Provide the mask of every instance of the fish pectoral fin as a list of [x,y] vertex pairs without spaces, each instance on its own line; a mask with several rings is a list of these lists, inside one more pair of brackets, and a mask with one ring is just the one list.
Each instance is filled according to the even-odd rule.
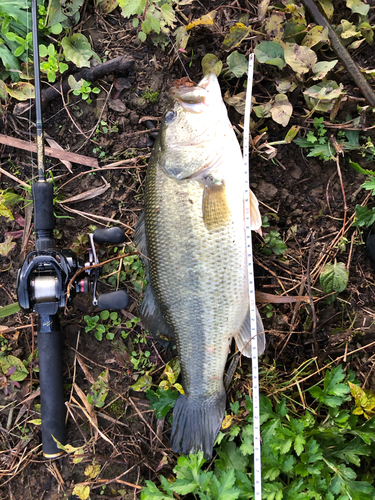
[[261,231],[262,221],[261,215],[259,209],[259,204],[258,200],[252,191],[250,189],[250,214],[251,230],[252,230],[262,233]]
[[263,323],[258,310],[256,307],[256,333],[251,330],[249,310],[246,316],[243,324],[238,332],[234,336],[238,350],[246,357],[251,357],[251,340],[254,335],[256,335],[258,348],[258,355],[260,355],[264,352],[265,348],[265,336]]
[[204,190],[202,203],[203,219],[204,223],[208,230],[218,229],[228,223],[231,214],[227,199],[225,183],[222,181],[217,183],[208,176],[205,180]]
[[140,313],[142,322],[145,328],[149,330],[154,339],[158,341],[164,348],[171,347],[171,342],[174,342],[175,335],[171,326],[167,324],[161,312],[160,307],[150,284],[149,283],[146,289],[144,298],[142,302]]
[[173,451],[177,453],[183,453],[187,455],[203,451],[204,457],[208,461],[212,456],[213,446],[217,435],[221,427],[224,416],[226,396],[225,391],[223,386],[222,392],[210,396],[192,400],[185,395],[181,394],[177,400],[173,413],[173,423],[171,441]]
[[135,230],[133,235],[133,239],[136,249],[140,252],[142,261],[146,269],[146,278],[149,282],[149,265],[147,251],[146,235],[145,218],[144,212],[139,216],[139,217],[135,226]]
[[139,217],[135,226],[135,230],[133,236],[133,240],[138,251],[145,256],[147,256],[146,232],[145,223],[145,216],[143,211],[142,213]]

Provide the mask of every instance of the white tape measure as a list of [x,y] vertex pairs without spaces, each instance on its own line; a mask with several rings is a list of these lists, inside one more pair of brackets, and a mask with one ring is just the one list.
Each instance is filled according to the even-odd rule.
[[256,314],[256,309],[253,262],[252,240],[250,218],[250,196],[249,173],[249,138],[250,120],[252,89],[253,83],[254,59],[254,55],[250,53],[249,60],[244,122],[243,147],[244,173],[245,191],[245,215],[246,237],[247,253],[248,275],[249,290],[250,312],[250,321],[252,336],[251,344],[252,358],[253,405],[253,432],[254,454],[254,499],[261,500],[262,496],[261,463],[260,417],[259,406],[259,375],[258,356]]

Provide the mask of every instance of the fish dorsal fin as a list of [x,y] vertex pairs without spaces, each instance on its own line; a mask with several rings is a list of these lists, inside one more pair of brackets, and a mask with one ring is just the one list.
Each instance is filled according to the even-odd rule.
[[213,230],[218,229],[227,224],[230,219],[231,212],[228,203],[226,189],[224,181],[215,181],[212,176],[208,175],[205,179],[202,205],[203,217],[204,223],[208,230]]
[[[254,335],[251,331],[250,316],[248,311],[243,324],[240,329],[235,336],[235,339],[238,350],[246,357],[251,357],[251,339]],[[263,323],[258,310],[256,307],[256,320],[258,348],[258,355],[260,355],[264,352],[265,348],[265,336]]]

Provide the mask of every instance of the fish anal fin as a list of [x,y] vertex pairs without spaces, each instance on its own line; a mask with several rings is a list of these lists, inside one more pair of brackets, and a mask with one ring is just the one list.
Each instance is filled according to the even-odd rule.
[[150,332],[154,339],[158,341],[164,348],[171,347],[171,343],[174,343],[174,333],[172,328],[165,320],[160,309],[160,307],[152,289],[151,284],[148,284],[142,304],[140,313],[142,322],[145,328]]
[[[236,342],[237,347],[241,354],[247,357],[251,357],[251,339],[256,334],[252,332],[251,327],[249,311],[248,311],[243,324],[240,329],[236,334],[234,338]],[[258,310],[256,307],[256,322],[257,330],[256,335],[258,346],[258,355],[260,355],[264,352],[265,348],[265,336],[263,323]]]
[[231,214],[227,199],[226,187],[224,182],[216,183],[209,175],[205,180],[205,185],[204,189],[202,206],[204,223],[208,230],[213,230],[218,229],[228,223]]

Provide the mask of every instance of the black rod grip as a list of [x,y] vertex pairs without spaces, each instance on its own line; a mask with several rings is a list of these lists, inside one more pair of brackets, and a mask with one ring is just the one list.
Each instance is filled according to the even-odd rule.
[[124,309],[128,306],[130,302],[130,298],[128,294],[122,290],[105,294],[101,294],[98,298],[98,302],[97,304],[100,309],[104,310],[109,309],[113,309],[117,310]]
[[53,209],[53,188],[52,184],[45,182],[37,182],[32,185],[32,192],[34,204],[34,230],[37,231],[41,230],[48,231],[52,231],[55,227],[55,219]]
[[125,233],[121,228],[117,227],[112,227],[110,228],[96,229],[93,234],[94,241],[98,243],[103,243],[120,244],[125,241]]
[[59,321],[57,315],[40,315],[38,325],[39,378],[40,382],[41,413],[42,427],[42,437],[43,455],[47,458],[55,458],[61,455],[63,451],[57,447],[56,443],[52,437],[53,435],[61,444],[65,445],[65,410],[63,390],[62,347]]

